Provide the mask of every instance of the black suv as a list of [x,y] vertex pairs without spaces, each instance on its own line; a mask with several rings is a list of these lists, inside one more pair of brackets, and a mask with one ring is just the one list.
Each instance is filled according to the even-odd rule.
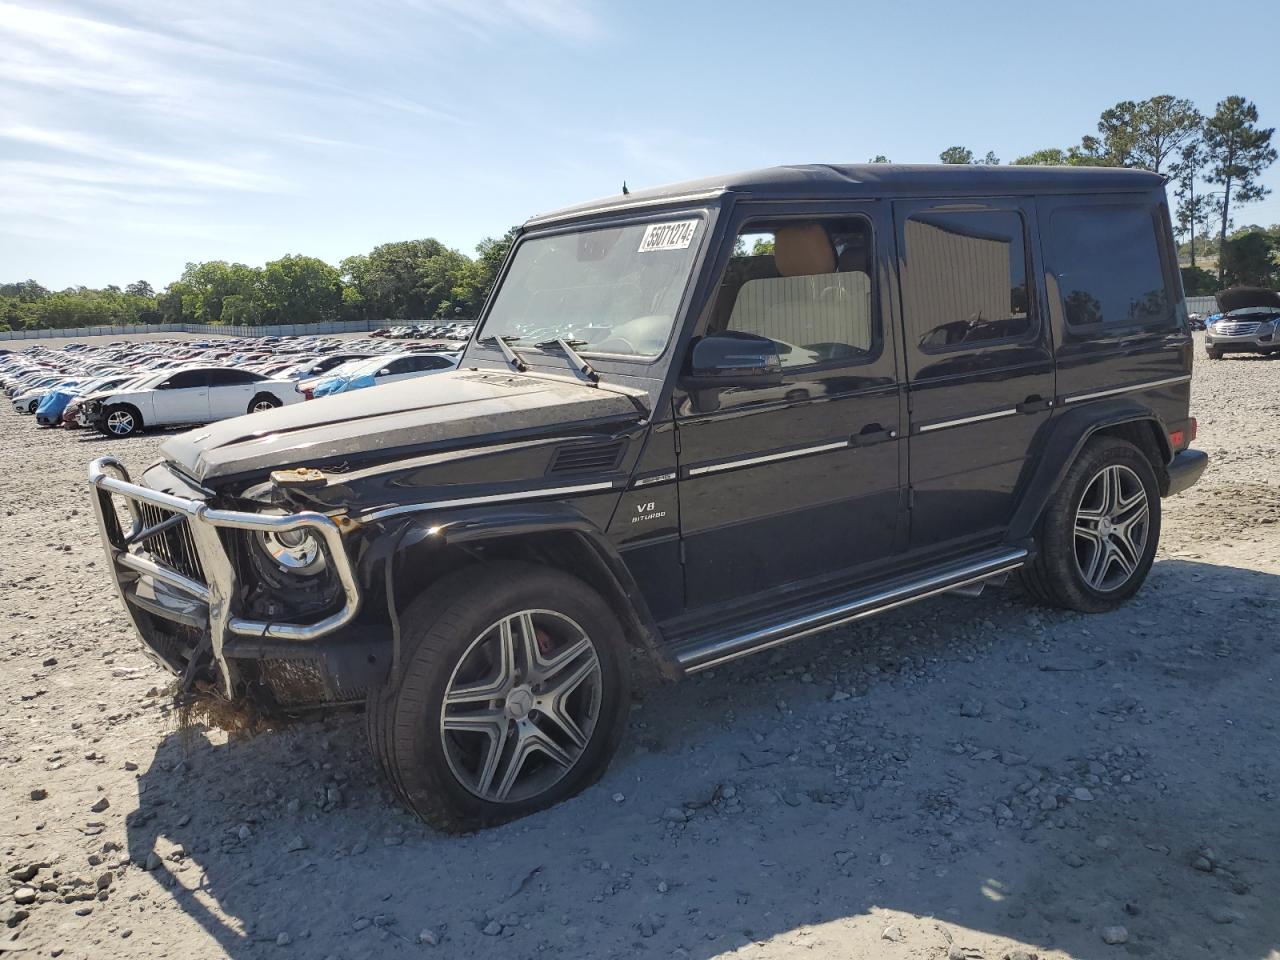
[[623,734],[633,653],[675,678],[945,591],[973,592],[1014,572],[1035,601],[1085,612],[1109,611],[1139,590],[1156,552],[1162,499],[1193,484],[1207,465],[1188,413],[1192,349],[1161,177],[1126,169],[789,166],[622,196],[536,218],[524,225],[457,371],[226,421],[169,439],[139,485],[110,457],[90,466],[96,508],[118,591],[150,652],[181,678],[181,690],[249,701],[276,712],[365,702],[372,750],[403,801],[432,824],[462,830],[511,819],[572,795],[599,777]]

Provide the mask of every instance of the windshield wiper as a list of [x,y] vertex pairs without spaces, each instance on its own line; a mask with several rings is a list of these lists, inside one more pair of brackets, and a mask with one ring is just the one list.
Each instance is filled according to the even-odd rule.
[[555,338],[535,345],[538,349],[545,349],[557,345],[565,354],[578,371],[582,374],[594,385],[599,384],[600,376],[590,363],[577,353],[574,347],[586,345],[588,341],[576,340],[567,340],[563,338]]
[[494,335],[480,340],[481,344],[496,344],[504,355],[507,361],[519,372],[527,372],[528,366],[516,351],[509,345],[508,340],[520,340],[519,336],[503,337]]

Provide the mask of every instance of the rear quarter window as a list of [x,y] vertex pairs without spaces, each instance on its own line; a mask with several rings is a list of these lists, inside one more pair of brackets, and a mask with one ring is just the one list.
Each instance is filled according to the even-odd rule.
[[1051,214],[1044,234],[1049,282],[1051,307],[1059,313],[1070,336],[1080,339],[1113,335],[1124,330],[1158,330],[1179,328],[1179,318],[1161,254],[1158,212],[1153,205],[1099,204],[1057,207]]

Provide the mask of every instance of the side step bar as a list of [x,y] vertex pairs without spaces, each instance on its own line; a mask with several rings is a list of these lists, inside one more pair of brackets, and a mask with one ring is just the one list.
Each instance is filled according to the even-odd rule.
[[913,578],[877,588],[828,608],[814,611],[737,635],[716,634],[703,639],[693,639],[677,646],[673,652],[677,663],[687,673],[694,673],[834,627],[936,595],[982,583],[991,578],[1005,576],[1025,563],[1029,555],[1027,549],[1012,549],[935,569]]

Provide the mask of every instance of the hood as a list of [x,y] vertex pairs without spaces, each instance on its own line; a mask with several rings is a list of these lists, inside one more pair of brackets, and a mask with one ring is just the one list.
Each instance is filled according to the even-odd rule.
[[163,457],[180,465],[197,482],[260,473],[300,464],[319,465],[358,458],[386,458],[431,444],[455,441],[490,442],[495,434],[530,431],[605,419],[636,422],[643,417],[644,392],[615,386],[597,388],[559,378],[480,371],[454,371],[326,397],[218,422],[173,437],[160,446]]
[[1255,307],[1269,307],[1280,309],[1280,293],[1263,288],[1251,287],[1235,287],[1216,294],[1216,300],[1219,310],[1225,314],[1233,311]]

